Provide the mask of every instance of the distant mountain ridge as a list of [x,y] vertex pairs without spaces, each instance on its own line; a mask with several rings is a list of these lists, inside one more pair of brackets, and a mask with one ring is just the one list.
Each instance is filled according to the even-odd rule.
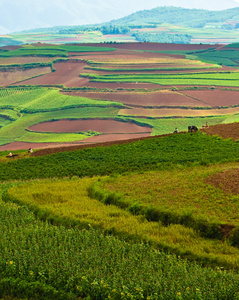
[[215,10],[219,10],[231,8],[239,6],[239,3],[233,0],[199,0],[168,0],[148,0],[147,3],[143,0],[138,0],[137,3],[133,0],[123,0],[119,1],[105,0],[93,0],[89,1],[85,0],[31,0],[0,0],[0,9],[1,13],[0,28],[0,34],[2,34],[30,29],[57,26],[66,26],[101,23],[119,19],[123,17],[144,9],[150,10],[158,6],[180,6],[186,8],[191,8]]
[[110,24],[119,25],[140,24],[167,23],[181,25],[186,25],[194,28],[193,24],[197,24],[200,22],[202,23],[201,27],[209,22],[224,22],[231,19],[238,18],[239,22],[239,7],[220,11],[211,11],[199,9],[188,9],[176,7],[159,7],[149,10],[145,10],[137,12],[123,18],[109,22]]

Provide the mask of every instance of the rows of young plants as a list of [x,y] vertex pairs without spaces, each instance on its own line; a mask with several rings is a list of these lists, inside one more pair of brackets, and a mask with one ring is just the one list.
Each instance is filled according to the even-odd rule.
[[92,229],[86,230],[53,226],[48,223],[37,220],[34,216],[26,207],[0,201],[0,225],[3,230],[0,242],[1,255],[0,260],[0,293],[1,297],[8,295],[14,297],[26,299],[72,300],[81,297],[89,299],[165,299],[200,299],[207,300],[238,299],[238,276],[232,272],[227,272],[220,268],[214,270],[210,268],[203,268],[198,264],[183,260],[177,256],[159,251],[144,243],[133,243],[122,241],[111,236],[105,235]]
[[74,107],[91,106],[105,107],[108,106],[123,107],[123,104],[115,102],[107,101],[97,100],[81,97],[70,96],[61,94],[58,89],[50,88],[35,88],[31,89],[26,89],[24,90],[20,89],[20,92],[15,92],[15,90],[10,89],[10,93],[3,89],[0,95],[0,108],[16,108],[24,112],[36,112],[49,111],[70,108]]
[[105,175],[113,173],[122,173],[126,172],[159,169],[164,169],[175,164],[206,164],[230,161],[238,161],[239,157],[239,143],[231,140],[224,140],[218,137],[212,137],[201,133],[195,134],[188,134],[182,134],[166,136],[162,138],[153,138],[128,144],[105,147],[100,147],[78,151],[66,152],[39,157],[34,157],[18,161],[14,161],[1,165],[0,172],[0,180],[23,179],[75,176],[84,176]]
[[[103,203],[88,197],[88,190],[91,189],[90,196],[100,192],[90,186],[97,180],[87,178],[79,179],[75,178],[71,180],[62,180],[30,182],[12,188],[3,194],[3,201],[13,201],[22,205],[26,205],[31,208],[40,219],[49,220],[56,225],[75,226],[88,229],[89,225],[96,229],[100,229],[105,233],[109,233],[124,239],[147,242],[160,249],[169,250],[188,258],[203,261],[209,265],[217,265],[229,268],[239,268],[238,262],[239,252],[238,248],[234,248],[227,242],[213,241],[200,237],[208,235],[210,230],[210,238],[215,238],[221,236],[218,232],[219,222],[213,223],[213,219],[206,221],[199,218],[195,218],[187,213],[182,214],[180,210],[176,213],[174,212],[170,214],[170,206],[168,211],[159,206],[158,215],[156,215],[156,209],[149,208],[145,209],[145,215],[142,214],[143,210],[140,206],[140,202],[126,202],[116,195],[104,193]],[[179,219],[181,214],[181,225],[174,225]],[[116,199],[116,204],[122,208],[119,208],[113,204]],[[215,198],[216,194],[211,193]],[[143,198],[139,196],[139,201]],[[128,207],[128,211],[123,210]],[[184,227],[186,224],[188,228]]]
[[228,71],[224,73],[220,73],[198,74],[146,74],[113,74],[99,75],[86,73],[84,74],[80,74],[80,76],[85,77],[90,77],[91,81],[104,82],[140,82],[155,83],[161,85],[195,85],[227,86],[235,86],[235,87],[239,86],[238,82],[239,76],[238,72],[229,73]]

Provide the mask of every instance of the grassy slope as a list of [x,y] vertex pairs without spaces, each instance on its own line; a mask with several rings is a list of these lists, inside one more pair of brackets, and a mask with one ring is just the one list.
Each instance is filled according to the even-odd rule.
[[[155,222],[149,222],[144,218],[140,216],[132,216],[130,212],[125,211],[113,205],[106,205],[94,199],[90,199],[87,192],[89,188],[96,180],[96,178],[67,181],[63,181],[33,182],[11,188],[3,199],[16,201],[22,205],[26,205],[33,209],[40,218],[46,219],[50,218],[56,224],[64,224],[70,227],[72,223],[80,228],[88,228],[89,224],[94,228],[102,229],[106,233],[112,233],[117,236],[151,243],[160,249],[168,249],[181,255],[187,256],[192,259],[204,260],[212,264],[216,261],[219,264],[230,267],[239,268],[238,262],[239,254],[239,250],[219,241],[204,239],[200,237],[199,232],[194,231],[181,225],[171,225],[167,227],[162,226],[162,224]],[[157,176],[164,176],[165,173],[155,173],[133,176],[123,190],[127,192],[127,186],[131,186],[132,178],[136,184],[133,190],[135,192],[140,184],[145,187],[148,177],[150,177],[151,182],[157,180]],[[204,191],[200,204],[206,206],[210,210],[215,208],[215,204],[211,203],[205,196],[206,192]],[[185,187],[185,194],[189,199],[193,192],[200,194],[202,187],[198,188],[194,187],[193,191],[190,195]],[[150,198],[146,199],[142,193],[137,201],[144,203],[151,203]],[[150,193],[153,200],[153,193],[159,197],[163,194],[156,191],[152,188]],[[209,195],[218,198],[218,192],[211,189]],[[151,204],[162,210],[166,210],[160,204],[155,202]],[[171,198],[170,209],[175,210],[174,204],[175,200]],[[167,183],[167,175],[165,181],[166,188],[169,188],[169,195],[172,192]],[[179,172],[177,181],[184,182],[184,176],[181,180]],[[176,189],[175,180],[174,175],[172,183]],[[209,216],[212,222],[214,221],[213,216]],[[122,178],[124,187],[124,183],[127,178]],[[201,169],[201,174],[206,171]],[[218,218],[222,217],[219,212]],[[146,186],[146,190],[151,188]],[[182,213],[179,209],[178,214]],[[191,201],[191,205],[195,204]],[[229,206],[228,198],[227,202]]]
[[[143,243],[131,243],[119,240],[110,236],[105,236],[94,230],[79,230],[75,228],[68,228],[53,226],[48,223],[39,221],[26,207],[0,201],[0,223],[4,230],[0,241],[1,251],[1,259],[0,263],[2,280],[0,286],[0,293],[2,294],[36,299],[42,297],[47,300],[57,299],[72,300],[80,296],[100,299],[104,298],[121,299],[129,298],[144,299],[181,299],[197,299],[200,295],[200,299],[236,299],[238,292],[238,275],[231,272],[227,273],[218,269],[202,268],[199,264],[190,263],[175,256],[158,251]],[[85,189],[89,180],[79,181],[65,181],[66,185],[78,183],[78,189],[82,189],[84,200],[87,196]]]

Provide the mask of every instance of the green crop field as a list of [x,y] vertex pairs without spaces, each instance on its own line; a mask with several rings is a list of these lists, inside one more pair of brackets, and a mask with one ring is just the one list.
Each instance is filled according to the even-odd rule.
[[[71,52],[87,57],[84,74],[76,74],[77,78],[87,82],[86,86],[68,86],[63,84],[35,85],[10,86],[0,88],[0,145],[7,145],[13,142],[38,143],[69,143],[104,137],[100,130],[90,130],[66,132],[50,132],[44,129],[34,131],[31,126],[44,122],[62,120],[99,120],[119,121],[152,128],[151,138],[122,144],[82,149],[50,154],[48,149],[37,152],[34,147],[33,156],[25,150],[13,150],[17,156],[9,157],[9,151],[0,152],[0,226],[2,234],[0,242],[0,299],[49,300],[105,299],[126,300],[142,299],[153,300],[190,299],[210,300],[239,299],[238,259],[239,255],[238,190],[239,142],[208,135],[203,132],[187,133],[188,125],[198,126],[239,122],[237,97],[239,76],[235,51],[178,52],[187,57],[150,57],[158,53],[150,54],[134,51],[125,60],[116,48],[64,45],[55,46],[37,45],[27,45],[15,50],[0,52],[1,60],[9,60],[7,68],[2,64],[1,72],[5,74],[37,67],[47,63],[52,69],[52,75],[59,76],[57,67],[62,61],[71,59]],[[175,110],[193,110],[201,113],[192,117],[162,117],[138,117],[133,115],[133,109],[152,111],[156,106],[159,113],[161,108]],[[219,111],[222,107],[229,114],[204,116],[203,111]],[[137,87],[136,83],[157,83],[151,88]],[[229,97],[230,104],[220,98],[220,89]],[[214,175],[225,180],[218,186],[214,185]],[[207,104],[203,97],[204,91],[206,96],[213,96],[212,104]],[[176,126],[180,130],[180,134],[152,137],[174,132]],[[42,55],[45,61],[38,61],[32,55]],[[233,61],[235,68],[223,69]],[[187,89],[195,91],[191,96],[186,94]],[[122,89],[128,99],[122,99]],[[110,55],[100,53],[103,51],[111,51]],[[141,97],[138,103],[134,93]],[[90,96],[90,91],[94,91],[94,98]],[[50,56],[63,57],[56,60]],[[233,190],[224,190],[225,185]],[[74,64],[69,60],[70,69]],[[29,60],[23,55],[31,55]],[[74,63],[83,63],[75,59]]]
[[[60,94],[58,89],[42,88],[14,88],[10,89],[0,89],[0,115],[4,116],[10,120],[1,122],[2,125],[0,139],[0,144],[5,144],[13,141],[34,142],[69,142],[82,140],[90,136],[88,132],[78,134],[68,133],[62,134],[40,133],[35,133],[30,131],[26,131],[28,127],[38,123],[47,121],[65,119],[92,118],[100,117],[104,118],[108,117],[113,118],[117,115],[119,107],[123,107],[123,105],[115,102],[95,100],[81,97],[77,97]],[[94,136],[93,132],[91,135]]]
[[227,240],[222,238],[220,227],[228,224],[237,226],[238,194],[228,194],[208,183],[207,179],[215,174],[238,169],[239,153],[239,144],[230,139],[225,140],[200,133],[192,134],[187,133],[150,139],[126,144],[65,152],[39,157],[27,157],[12,161],[0,160],[0,222],[2,230],[0,268],[0,295],[21,299],[86,299],[186,299],[238,299],[238,262],[237,231],[235,228]]
[[91,81],[104,82],[134,82],[155,83],[159,85],[195,85],[202,86],[200,85],[207,86],[221,86],[238,87],[239,73],[235,72],[231,73],[225,72],[226,73],[200,74],[131,74],[133,75],[125,74],[115,74],[117,75],[111,74],[105,75],[85,74],[81,74],[81,76],[90,76]]
[[20,48],[15,50],[1,50],[0,53],[0,57],[5,57],[26,56],[43,56],[52,57],[56,56],[65,57],[69,56],[67,52],[96,52],[101,51],[105,52],[109,51],[113,51],[116,49],[112,48],[97,47],[85,46],[70,46],[66,45],[60,46],[41,46],[25,45]]

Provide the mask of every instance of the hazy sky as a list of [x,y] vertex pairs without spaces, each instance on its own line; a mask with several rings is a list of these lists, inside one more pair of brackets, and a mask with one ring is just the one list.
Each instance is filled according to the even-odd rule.
[[1,14],[0,23],[0,34],[29,29],[66,25],[72,25],[93,24],[105,22],[115,19],[121,18],[139,10],[150,9],[160,6],[175,6],[187,8],[198,8],[212,10],[219,10],[231,8],[239,6],[239,0],[136,0],[54,0],[0,0],[0,10]]

